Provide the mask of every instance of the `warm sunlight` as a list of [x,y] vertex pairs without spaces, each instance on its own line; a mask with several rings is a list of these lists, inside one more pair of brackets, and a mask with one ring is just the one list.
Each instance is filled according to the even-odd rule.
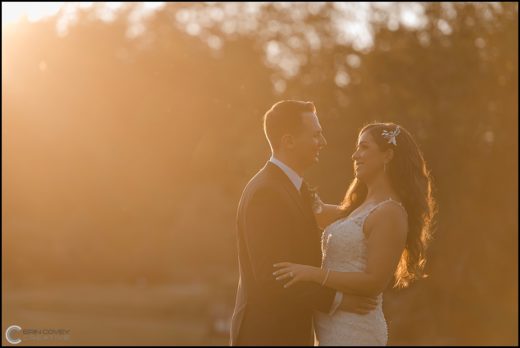
[[127,32],[128,36],[136,36],[142,33],[144,29],[141,21],[148,16],[164,6],[165,2],[59,2],[2,2],[2,25],[4,28],[17,23],[25,19],[30,22],[34,22],[45,19],[52,16],[57,15],[56,28],[58,35],[63,36],[67,33],[68,26],[76,23],[78,10],[87,10],[93,8],[95,16],[101,20],[107,22],[113,21],[117,17],[117,13],[121,10],[130,6],[133,6],[132,14],[129,19],[130,26]]
[[2,345],[102,346],[243,345],[427,346],[518,345],[518,3],[508,2],[2,2]]
[[19,21],[23,17],[30,21],[36,21],[46,17],[56,15],[61,8],[67,4],[62,2],[2,2],[2,26]]

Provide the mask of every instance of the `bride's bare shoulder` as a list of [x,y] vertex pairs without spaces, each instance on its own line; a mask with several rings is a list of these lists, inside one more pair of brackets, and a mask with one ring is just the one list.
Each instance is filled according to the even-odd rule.
[[375,209],[367,218],[365,222],[365,232],[368,237],[373,230],[380,230],[387,233],[394,233],[397,235],[402,235],[406,236],[408,229],[408,216],[405,208],[398,202],[389,200]]

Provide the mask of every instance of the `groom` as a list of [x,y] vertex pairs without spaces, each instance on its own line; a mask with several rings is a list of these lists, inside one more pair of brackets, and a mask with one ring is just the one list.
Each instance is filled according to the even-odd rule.
[[231,326],[231,345],[314,345],[312,324],[313,310],[334,314],[335,310],[357,311],[375,308],[367,299],[348,295],[314,283],[302,282],[285,289],[282,283],[276,281],[272,274],[275,270],[272,264],[289,260],[294,263],[321,266],[321,232],[316,223],[312,210],[311,198],[307,186],[302,177],[305,170],[319,161],[319,152],[326,144],[313,102],[285,100],[273,105],[264,116],[264,130],[272,151],[272,156],[266,164],[249,182],[244,190],[238,207],[237,230],[239,269],[240,276]]

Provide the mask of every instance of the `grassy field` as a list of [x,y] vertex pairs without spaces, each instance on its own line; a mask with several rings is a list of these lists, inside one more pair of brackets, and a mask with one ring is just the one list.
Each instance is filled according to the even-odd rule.
[[[3,345],[9,345],[5,338],[5,330],[11,325],[17,325],[24,329],[71,329],[69,339],[61,341],[56,338],[35,340],[30,336],[18,332],[13,334],[13,338],[22,338],[22,345],[228,345],[228,336],[224,332],[216,333],[212,329],[212,308],[218,307],[211,298],[210,289],[203,284],[190,284],[188,285],[113,285],[101,286],[83,285],[25,289],[4,289],[2,299]],[[223,316],[227,318],[227,306]]]

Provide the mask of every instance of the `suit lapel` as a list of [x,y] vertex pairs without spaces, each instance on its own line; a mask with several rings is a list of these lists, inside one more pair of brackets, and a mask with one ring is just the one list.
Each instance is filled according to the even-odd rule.
[[308,213],[304,207],[303,200],[300,193],[296,188],[287,175],[276,165],[269,161],[268,161],[265,168],[271,172],[282,185],[284,189],[288,194],[294,202],[295,204],[301,212],[303,216],[307,217]]

